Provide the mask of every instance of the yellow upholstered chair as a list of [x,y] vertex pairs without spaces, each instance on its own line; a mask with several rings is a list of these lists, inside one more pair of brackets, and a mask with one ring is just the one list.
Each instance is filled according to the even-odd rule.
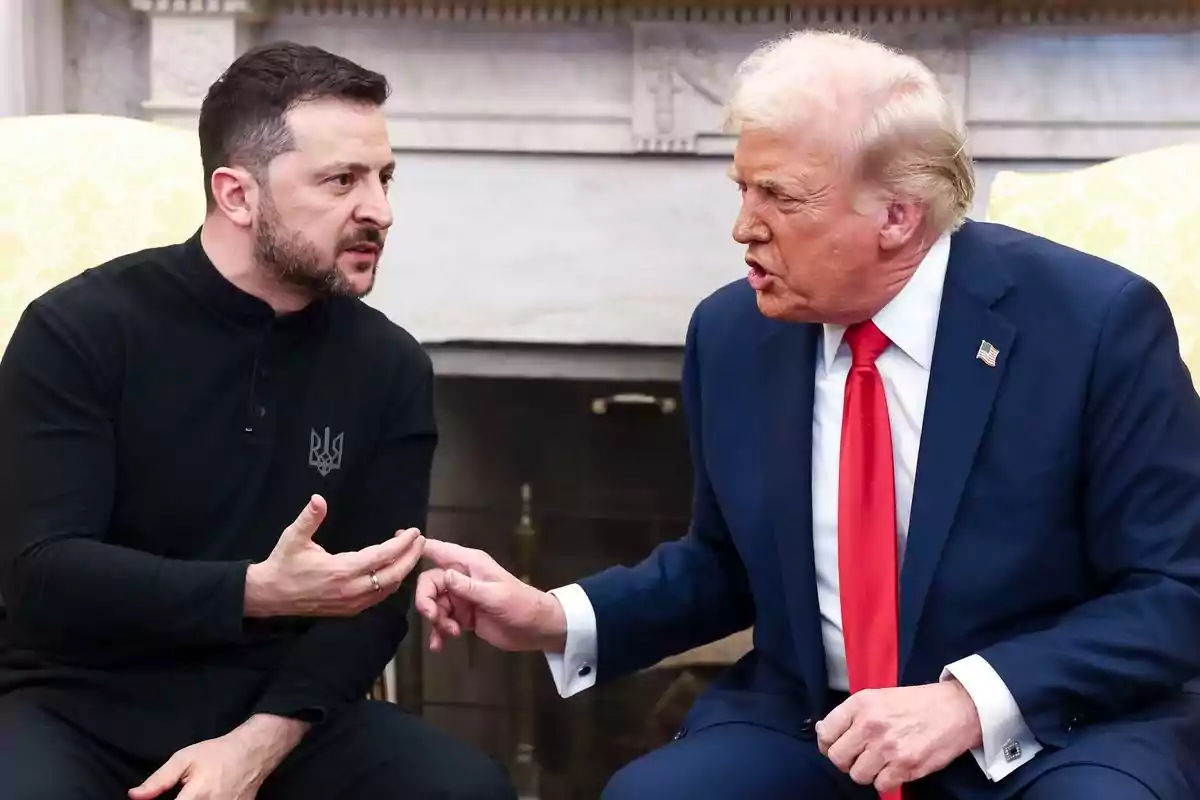
[[124,253],[184,240],[202,224],[205,208],[202,168],[196,134],[159,124],[123,117],[92,115],[38,115],[0,119],[0,157],[8,189],[0,195],[0,334],[0,349],[6,346],[15,323],[28,303],[46,290],[85,269]]
[[33,299],[75,274],[124,253],[184,239],[202,223],[205,205],[198,142],[183,131],[129,118],[88,115],[39,115],[0,118],[0,161],[7,188],[0,196],[0,353],[7,347],[11,334],[23,311]]
[[1200,144],[1169,147],[1124,157],[1074,171],[1055,173],[1002,172],[996,177],[989,195],[987,219],[1024,230],[1120,264],[1150,280],[1164,295],[1171,308],[1180,337],[1181,353],[1195,380],[1200,386],[1200,171]]

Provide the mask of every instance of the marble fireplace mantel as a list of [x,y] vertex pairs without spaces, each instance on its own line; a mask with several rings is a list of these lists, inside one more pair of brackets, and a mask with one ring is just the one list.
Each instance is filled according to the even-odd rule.
[[795,27],[856,27],[924,58],[954,95],[971,129],[973,152],[981,159],[1101,159],[1200,137],[1200,97],[1194,91],[1194,76],[1200,73],[1200,11],[1192,0],[1156,3],[1152,0],[898,0],[894,2],[759,3],[713,0],[708,2],[530,1],[341,0],[131,0],[133,8],[150,14],[150,95],[143,106],[148,117],[180,125],[193,126],[205,88],[237,54],[255,40],[291,38],[345,53],[389,76],[395,90],[387,108],[394,145],[401,150],[602,154],[658,153],[724,155],[732,145],[721,129],[721,105],[736,64],[760,41]]
[[694,304],[722,283],[744,275],[741,250],[729,235],[738,199],[722,171],[733,142],[722,133],[722,106],[735,66],[760,42],[797,27],[856,27],[922,57],[940,77],[968,122],[980,177],[974,216],[982,215],[991,178],[1000,168],[1063,169],[1169,144],[1200,140],[1200,0],[939,0],[766,2],[637,0],[441,0],[130,0],[124,7],[146,37],[149,71],[135,96],[138,114],[171,124],[194,128],[205,89],[235,57],[253,42],[286,39],[323,46],[388,75],[394,91],[385,109],[403,172],[391,195],[395,221],[372,302],[430,346],[441,373],[505,376],[667,378],[678,372],[678,351]]
[[136,10],[178,14],[233,14],[266,16],[281,12],[356,13],[375,15],[415,15],[454,18],[570,19],[583,21],[624,17],[674,17],[692,19],[709,15],[745,15],[750,18],[786,19],[846,12],[856,15],[886,15],[925,12],[1007,16],[1027,14],[1094,18],[1105,13],[1131,14],[1141,17],[1157,14],[1189,14],[1200,8],[1196,0],[794,0],[790,2],[765,2],[761,0],[130,0]]

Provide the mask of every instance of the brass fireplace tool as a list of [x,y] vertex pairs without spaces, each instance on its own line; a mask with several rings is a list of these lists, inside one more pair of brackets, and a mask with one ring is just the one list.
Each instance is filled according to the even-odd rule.
[[[538,666],[535,653],[516,653],[514,702],[515,706],[515,758],[514,781],[520,800],[536,800],[539,795],[539,768],[535,753],[535,713],[536,697],[535,670]],[[516,574],[524,582],[532,584],[536,552],[536,531],[532,524],[531,501],[532,494],[530,484],[524,483],[521,487],[521,515],[514,532]]]

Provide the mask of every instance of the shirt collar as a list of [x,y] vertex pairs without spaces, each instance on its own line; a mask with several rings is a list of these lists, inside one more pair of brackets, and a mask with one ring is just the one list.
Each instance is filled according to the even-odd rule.
[[322,317],[329,302],[325,299],[315,300],[300,311],[280,316],[264,301],[240,289],[222,275],[205,252],[201,240],[201,230],[198,229],[183,245],[184,253],[182,275],[189,287],[205,302],[224,315],[255,327],[270,323],[281,328],[306,325]]
[[[872,318],[874,322],[893,344],[926,370],[930,370],[943,289],[950,251],[950,234],[943,234],[932,246],[910,279],[896,296]],[[841,344],[846,327],[841,325],[823,324],[823,368],[827,371],[831,368]]]

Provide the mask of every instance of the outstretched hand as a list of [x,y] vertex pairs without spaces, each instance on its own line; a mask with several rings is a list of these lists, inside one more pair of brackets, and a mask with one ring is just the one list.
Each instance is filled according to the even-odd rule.
[[414,602],[417,611],[431,622],[429,645],[432,651],[441,651],[445,638],[461,636],[464,630],[473,630],[479,637],[498,648],[510,651],[542,650],[548,652],[561,652],[565,645],[566,623],[561,606],[556,598],[523,582],[501,567],[486,552],[428,538],[425,542],[424,556],[437,566],[418,576]]
[[247,572],[245,598],[246,616],[351,616],[379,603],[395,592],[421,558],[425,540],[415,528],[398,531],[390,540],[352,552],[331,554],[312,539],[327,515],[327,502],[319,495],[314,495],[296,519],[285,528],[270,555],[265,561],[250,566]]

